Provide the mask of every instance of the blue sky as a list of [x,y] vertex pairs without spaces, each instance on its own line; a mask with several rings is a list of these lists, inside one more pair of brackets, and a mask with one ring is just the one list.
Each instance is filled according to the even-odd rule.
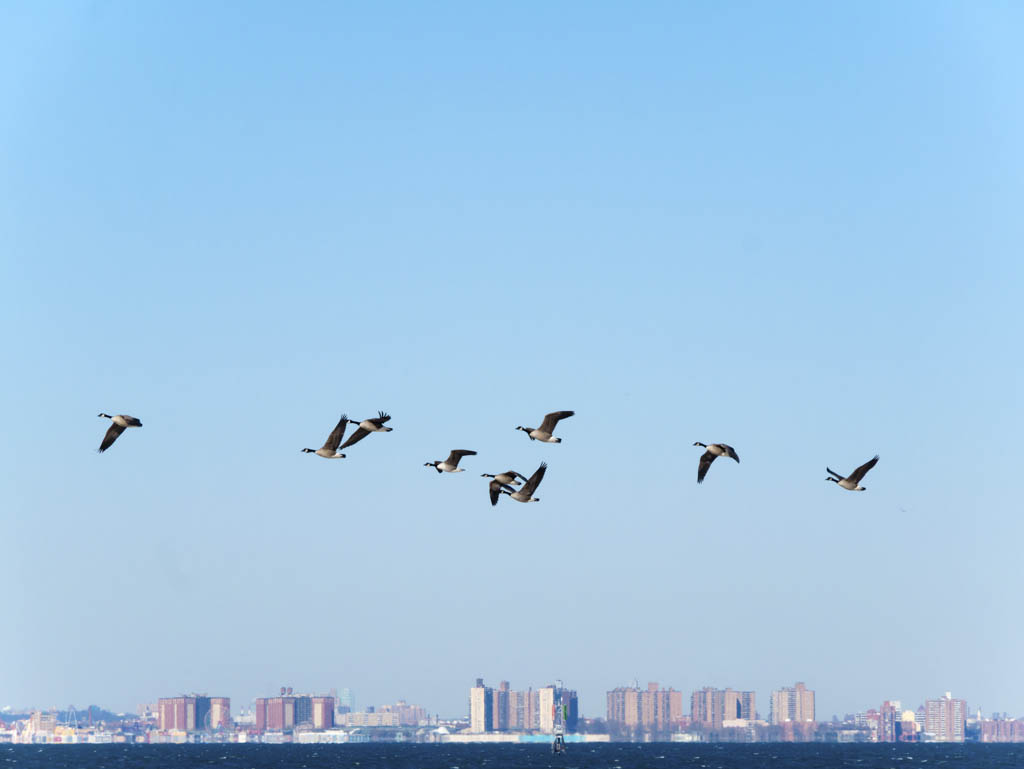
[[[585,715],[604,715],[604,691],[638,678],[688,691],[706,685],[756,690],[766,717],[770,690],[802,680],[818,692],[819,717],[954,692],[971,706],[1022,714],[1019,466],[1024,136],[1020,7],[1010,3],[692,4],[434,4],[81,4],[9,5],[0,10],[0,320],[5,331],[0,539],[4,584],[0,703],[126,707],[190,689],[233,697],[235,708],[284,684],[306,691],[351,686],[360,705],[408,698],[444,715],[462,715],[473,678],[537,687],[558,678],[581,691]],[[299,453],[322,442],[342,411],[361,419],[383,408],[395,432],[371,436],[333,463]],[[482,472],[529,471],[549,462],[538,505],[488,504]],[[556,447],[532,443],[513,429],[556,409],[576,409]],[[878,452],[882,458],[857,495],[824,483],[824,465],[848,471]],[[732,443],[743,463],[717,462],[698,488],[696,441]],[[94,453],[106,427],[100,410],[143,419],[104,456]],[[478,450],[456,477],[421,467],[456,447]]]

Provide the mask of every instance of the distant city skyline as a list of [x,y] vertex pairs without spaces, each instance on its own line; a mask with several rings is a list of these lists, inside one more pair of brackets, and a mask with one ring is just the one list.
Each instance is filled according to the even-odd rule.
[[[625,724],[642,724],[645,718],[668,722],[683,714],[712,728],[720,728],[724,721],[760,719],[773,724],[789,721],[826,721],[852,713],[870,711],[878,703],[865,703],[858,709],[828,714],[816,710],[817,691],[800,682],[790,686],[781,685],[767,694],[769,709],[764,713],[758,708],[757,692],[718,688],[707,685],[689,692],[672,687],[662,688],[658,682],[649,682],[642,686],[635,682],[604,691],[600,710],[584,711],[580,706],[582,692],[565,688],[566,696],[573,700],[573,712],[588,719],[609,717],[613,707]],[[325,688],[302,690],[282,685],[274,691],[248,700],[196,692],[163,696],[118,709],[107,703],[89,703],[114,712],[135,713],[152,702],[155,708],[154,717],[192,724],[202,721],[211,712],[215,721],[225,720],[235,702],[235,713],[253,713],[273,700],[282,708],[282,700],[306,699],[330,704],[333,711],[343,713],[352,711],[356,693],[350,687],[332,688],[333,694],[313,694]],[[528,691],[534,693],[560,685],[560,680],[541,685],[535,682],[522,690],[513,689],[510,681],[502,680],[496,686],[486,685],[481,677],[470,689],[467,712],[446,713],[434,710],[428,699],[422,711],[445,719],[468,718],[472,725],[474,702],[480,708],[478,725],[494,718],[492,728],[516,728],[517,724],[538,722],[537,702],[531,705],[522,699]],[[986,708],[976,702],[972,713],[1003,713],[1013,718],[1024,718],[1024,713]],[[23,703],[20,708],[65,712],[69,706],[42,706],[38,703]],[[279,720],[290,724],[303,723],[302,713],[296,712],[289,717],[282,715]],[[382,708],[389,713],[394,707],[376,699],[380,704],[363,706],[363,712]],[[946,702],[949,697],[948,691],[944,697],[923,697],[918,702]],[[0,719],[4,711],[19,708],[0,702]],[[175,716],[165,716],[164,707],[174,708]],[[953,699],[964,709],[968,700]],[[207,704],[196,705],[196,698],[205,699]],[[891,700],[897,712],[901,700]],[[408,700],[399,698],[393,701],[404,705]],[[631,720],[630,712],[636,712],[636,722]],[[473,699],[476,691],[481,693],[478,701]]]
[[[1020,347],[1024,190],[1024,5],[1011,3],[714,3],[318,4],[130,3],[0,3],[0,325],[5,331],[0,456],[0,562],[3,566],[0,705],[100,702],[126,711],[153,697],[205,691],[241,704],[274,695],[281,683],[321,695],[347,685],[362,705],[403,699],[452,716],[466,710],[467,682],[567,682],[584,714],[604,712],[607,692],[638,679],[682,691],[752,691],[764,716],[773,690],[805,681],[820,719],[895,700],[919,703],[947,690],[994,711],[1024,712],[1019,559],[1024,373]],[[321,444],[342,414],[361,421],[384,410],[394,432],[366,437],[330,462],[300,450]],[[532,472],[547,463],[538,503],[490,502],[487,473]],[[845,472],[880,454],[860,493],[825,482],[826,467]],[[697,442],[733,445],[742,463],[719,459],[699,485]],[[560,409],[576,412],[557,426],[558,445],[517,432]],[[97,414],[130,414],[143,422],[97,454],[110,421]],[[423,467],[456,448],[471,450],[452,475]]]
[[231,698],[202,694],[162,697],[155,703],[140,703],[135,714],[119,715],[89,707],[87,720],[70,708],[64,713],[36,709],[0,718],[0,744],[72,744],[114,742],[141,744],[214,742],[319,743],[375,742],[460,743],[524,743],[547,739],[592,742],[804,742],[847,743],[1024,742],[1024,718],[1011,718],[1007,714],[971,715],[966,701],[949,693],[925,701],[915,709],[903,707],[899,700],[888,700],[873,708],[829,720],[815,718],[815,693],[801,682],[771,692],[772,709],[768,721],[756,710],[756,693],[707,686],[691,693],[689,714],[684,713],[682,693],[650,681],[643,690],[637,685],[608,690],[604,717],[584,717],[579,710],[577,691],[564,687],[562,682],[515,691],[507,680],[492,688],[479,678],[469,690],[468,714],[449,720],[430,714],[424,707],[402,701],[354,712],[334,695],[316,695],[282,687],[275,696],[257,698],[249,709],[232,713]]

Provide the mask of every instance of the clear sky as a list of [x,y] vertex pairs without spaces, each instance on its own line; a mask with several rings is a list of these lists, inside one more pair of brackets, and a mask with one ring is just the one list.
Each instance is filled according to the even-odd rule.
[[[976,708],[1024,714],[1021,479],[1024,196],[1023,8],[1017,3],[337,3],[6,3],[0,11],[0,312],[5,422],[0,450],[0,705],[103,705],[117,709],[191,690],[232,697],[234,709],[283,685],[315,691],[351,686],[360,706],[407,698],[443,715],[463,715],[474,678],[526,688],[560,679],[580,691],[584,714],[603,716],[606,690],[633,682],[754,689],[766,717],[770,690],[802,680],[818,692],[819,718],[952,692]],[[341,412],[362,418],[389,411],[394,433],[369,436],[336,462],[299,453],[320,446]],[[538,504],[489,503],[483,472],[532,469],[549,462]],[[578,412],[559,426],[562,445],[532,443],[515,429],[560,408]],[[826,465],[847,472],[878,452],[882,459],[855,494],[824,482]],[[743,463],[718,460],[698,487],[696,441],[733,444]],[[101,456],[102,412],[132,414],[144,421]],[[422,467],[455,447],[478,450],[458,476]]]

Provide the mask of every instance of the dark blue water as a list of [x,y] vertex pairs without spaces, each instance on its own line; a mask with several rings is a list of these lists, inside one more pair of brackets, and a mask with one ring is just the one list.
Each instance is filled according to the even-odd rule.
[[761,766],[776,769],[814,769],[828,767],[863,769],[1024,769],[1024,744],[907,745],[731,744],[572,744],[565,755],[555,756],[547,745],[407,745],[385,744],[335,745],[93,745],[44,746],[16,745],[0,746],[0,769],[183,769],[187,767],[214,767],[218,769],[268,769],[272,767],[293,767],[297,769],[527,769],[668,769],[675,766],[697,769],[754,769]]

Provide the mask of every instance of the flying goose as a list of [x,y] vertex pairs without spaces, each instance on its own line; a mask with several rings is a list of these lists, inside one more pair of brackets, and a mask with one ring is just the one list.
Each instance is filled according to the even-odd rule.
[[492,506],[496,505],[503,490],[510,494],[514,490],[513,487],[504,484],[496,479],[489,482],[489,494]]
[[700,442],[695,442],[694,446],[704,447],[706,450],[700,459],[697,478],[698,483],[702,483],[707,472],[710,466],[717,456],[725,456],[733,458],[738,464],[740,460],[734,449],[730,446],[725,444],[712,444],[708,445]]
[[348,423],[357,424],[358,428],[351,435],[345,443],[339,447],[343,449],[355,444],[371,432],[391,432],[393,428],[383,426],[385,422],[389,421],[391,416],[382,411],[378,411],[379,416],[375,418],[367,419],[360,422],[353,420],[348,420]]
[[858,491],[862,491],[867,488],[859,485],[860,480],[865,476],[868,471],[872,469],[879,460],[879,456],[875,455],[872,459],[855,469],[848,477],[844,477],[828,468],[826,468],[831,477],[826,478],[827,481],[835,482],[838,486],[847,490]]
[[531,428],[520,426],[515,427],[517,430],[521,430],[527,433],[531,440],[537,440],[549,443],[560,443],[562,438],[555,438],[552,434],[558,422],[563,419],[573,416],[575,411],[558,411],[546,414],[539,428]]
[[547,467],[546,463],[542,462],[539,467],[520,489],[515,491],[500,489],[498,493],[504,493],[519,502],[539,502],[540,498],[533,498],[532,495],[544,477]]
[[98,450],[99,453],[106,451],[116,440],[126,428],[133,427],[142,427],[141,421],[134,417],[126,415],[110,415],[105,413],[101,413],[97,416],[112,419],[112,424],[108,429]]
[[441,472],[463,472],[465,468],[458,468],[459,460],[464,456],[469,456],[476,455],[477,451],[457,449],[451,452],[446,460],[425,463],[424,466],[434,467],[440,475]]
[[329,459],[336,458],[344,458],[345,454],[338,452],[338,448],[344,435],[348,422],[347,415],[343,413],[338,423],[329,436],[321,448],[315,450],[310,448],[304,448],[300,451],[304,453],[314,453],[318,456]]
[[495,475],[485,473],[480,476],[494,479],[499,485],[520,485],[521,481],[516,479],[528,480],[525,476],[513,470],[511,470]]

